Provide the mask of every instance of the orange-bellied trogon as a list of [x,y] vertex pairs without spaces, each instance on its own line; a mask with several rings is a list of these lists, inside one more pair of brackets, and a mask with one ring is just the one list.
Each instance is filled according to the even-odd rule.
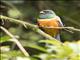
[[[55,38],[55,39],[60,40],[60,29],[49,28],[50,27],[62,27],[63,26],[63,22],[62,24],[60,17],[55,14],[54,11],[50,10],[45,10],[41,11],[37,20],[38,26],[46,33],[50,35]],[[47,28],[47,27],[48,27],[48,28]]]

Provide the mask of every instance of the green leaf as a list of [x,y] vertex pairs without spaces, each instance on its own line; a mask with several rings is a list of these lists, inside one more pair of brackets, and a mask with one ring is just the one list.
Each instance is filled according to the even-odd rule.
[[73,54],[70,58],[69,60],[80,60],[80,54]]
[[35,45],[29,45],[28,47],[32,48],[37,49],[43,52],[47,52],[45,48],[34,44]]
[[62,45],[61,44],[61,42],[56,40],[41,40],[38,42],[46,43],[58,46]]
[[56,58],[57,57],[58,58],[62,58],[69,57],[73,52],[73,51],[70,47],[63,45],[64,46],[59,46],[58,49]]
[[11,41],[9,39],[11,38],[8,36],[2,36],[4,37],[0,37],[0,43],[8,41]]
[[[52,47],[48,49],[52,49],[51,50],[56,52],[55,56],[56,54],[56,58],[64,58],[70,56],[71,53],[72,55],[73,50],[69,47],[66,45],[65,45],[58,41],[54,40],[42,40],[39,42],[49,43],[47,44],[52,44]],[[53,54],[54,54],[54,53],[53,52]]]

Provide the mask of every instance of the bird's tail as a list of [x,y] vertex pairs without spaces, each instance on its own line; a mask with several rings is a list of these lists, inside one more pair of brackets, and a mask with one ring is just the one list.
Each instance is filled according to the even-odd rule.
[[60,40],[60,34],[56,34],[58,35],[54,37],[55,39]]

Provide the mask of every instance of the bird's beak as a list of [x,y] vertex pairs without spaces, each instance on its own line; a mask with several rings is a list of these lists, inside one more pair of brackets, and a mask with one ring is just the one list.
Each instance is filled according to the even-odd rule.
[[40,14],[44,14],[43,10],[42,12],[41,10]]

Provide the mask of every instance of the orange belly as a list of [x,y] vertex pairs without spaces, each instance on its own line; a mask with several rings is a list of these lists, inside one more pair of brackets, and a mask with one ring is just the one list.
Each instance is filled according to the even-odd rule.
[[46,20],[48,19],[44,20],[46,19],[40,20],[42,19],[38,20],[39,27],[41,27],[44,31],[45,32],[50,35],[54,37],[59,33],[59,29],[49,28],[46,27],[59,27],[59,22],[56,20],[51,19],[53,20]]

